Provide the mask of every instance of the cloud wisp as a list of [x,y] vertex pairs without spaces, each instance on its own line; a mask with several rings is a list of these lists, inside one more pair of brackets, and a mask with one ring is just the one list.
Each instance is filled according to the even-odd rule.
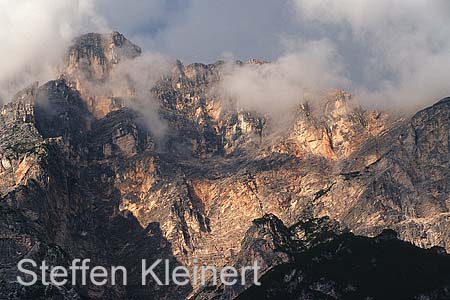
[[304,95],[338,87],[347,89],[358,96],[365,105],[414,109],[428,105],[440,98],[450,94],[450,87],[447,82],[446,72],[450,64],[450,4],[445,0],[423,0],[407,1],[385,0],[317,0],[217,1],[201,0],[173,1],[155,0],[126,2],[114,0],[43,0],[38,2],[27,0],[10,1],[0,0],[0,35],[3,44],[0,48],[0,96],[5,102],[17,87],[33,81],[50,79],[68,44],[74,36],[90,31],[104,32],[113,29],[123,32],[152,53],[159,52],[174,58],[181,58],[188,62],[210,62],[220,58],[223,53],[232,53],[236,58],[245,60],[254,57],[273,61],[270,65],[228,69],[221,87],[225,95],[237,98],[244,107],[275,111],[284,111]]
[[0,39],[2,43],[0,47],[0,101],[5,102],[9,101],[11,96],[21,88],[35,81],[45,81],[55,76],[57,67],[61,62],[65,54],[65,50],[70,43],[72,38],[87,28],[94,30],[103,30],[107,28],[104,20],[95,13],[93,2],[87,0],[61,1],[44,0],[40,1],[27,1],[23,0],[13,1],[0,0]]
[[277,118],[283,117],[297,105],[303,101],[314,99],[328,90],[347,86],[348,84],[345,74],[344,66],[339,63],[340,59],[333,44],[326,40],[302,42],[295,50],[270,63],[226,64],[223,72],[222,79],[218,85],[219,94],[226,99],[231,99],[239,109],[254,111]]
[[396,1],[392,0],[346,0],[342,1],[324,0],[313,1],[293,0],[291,3],[297,15],[297,31],[280,35],[283,45],[280,56],[270,65],[241,67],[226,76],[222,86],[225,95],[232,96],[245,108],[275,112],[289,109],[295,102],[312,94],[318,95],[320,91],[336,88],[346,89],[355,94],[362,104],[368,107],[395,109],[410,112],[431,104],[439,99],[450,95],[450,87],[446,74],[450,64],[450,6],[447,1],[437,0]]
[[352,78],[355,92],[368,104],[381,105],[390,104],[399,107],[415,107],[430,104],[437,99],[450,94],[450,87],[446,78],[446,70],[450,65],[450,41],[448,37],[450,33],[450,6],[446,0],[425,0],[405,1],[383,0],[379,1],[361,0],[356,1],[350,0],[338,1],[323,0],[313,1],[295,0],[296,9],[303,24],[321,30],[323,35],[328,35],[332,26],[341,36],[334,38],[334,43],[344,50],[343,43],[353,46],[346,49],[354,54],[359,52],[351,49],[364,49],[359,53],[360,59],[358,64],[352,64],[351,56],[345,63],[350,71],[358,70],[359,78]]

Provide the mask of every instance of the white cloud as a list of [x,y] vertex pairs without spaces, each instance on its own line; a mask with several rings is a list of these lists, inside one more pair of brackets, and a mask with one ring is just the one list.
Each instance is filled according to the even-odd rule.
[[[0,97],[10,96],[18,87],[33,81],[50,79],[70,40],[76,35],[90,31],[107,31],[111,28],[125,33],[152,52],[156,51],[189,61],[211,62],[221,57],[223,53],[232,53],[236,58],[245,60],[252,57],[274,60],[274,64],[259,71],[240,69],[235,75],[242,79],[244,73],[254,79],[246,85],[257,94],[272,95],[276,85],[284,87],[276,101],[291,104],[289,87],[294,87],[294,98],[298,90],[310,90],[331,88],[342,82],[368,104],[395,104],[399,106],[424,106],[450,93],[446,72],[450,64],[450,5],[447,0],[415,0],[409,1],[387,0],[269,0],[229,1],[191,0],[186,1],[142,0],[127,1],[109,0],[0,0],[0,38],[2,42],[0,49]],[[259,100],[269,104],[268,97],[254,96],[245,93],[249,104]],[[228,93],[236,95],[243,87],[235,88]],[[260,90],[252,85],[260,84],[268,90]],[[264,72],[264,77],[258,80],[256,72]],[[228,76],[227,83],[234,81]],[[269,83],[272,76],[275,83]]]
[[348,85],[339,57],[333,44],[326,40],[307,41],[298,45],[295,51],[289,52],[273,62],[261,65],[256,64],[235,65],[225,72],[222,80],[219,85],[219,90],[222,96],[236,102],[238,107],[245,110],[256,111],[276,117],[281,117],[294,107],[306,99],[310,99],[330,89],[342,87]]
[[450,94],[450,86],[445,76],[450,65],[450,4],[444,0],[419,0],[407,1],[385,0],[345,0],[341,1],[323,0],[308,1],[302,0],[294,0],[298,14],[303,23],[313,27],[320,28],[325,32],[333,26],[337,31],[346,33],[347,39],[341,40],[335,38],[333,42],[342,49],[342,43],[347,43],[364,50],[361,54],[361,65],[353,66],[350,58],[346,63],[348,69],[360,67],[364,78],[353,78],[355,90],[371,103],[380,104],[390,103],[399,106],[414,107],[427,105],[439,98]]
[[89,0],[50,0],[30,1],[20,0],[14,1],[0,0],[0,38],[1,42],[0,51],[0,100],[8,101],[12,94],[22,87],[33,81],[43,81],[52,78],[55,74],[55,68],[65,53],[65,49],[73,37],[88,28],[95,31],[106,27],[103,20],[94,13],[93,2]]

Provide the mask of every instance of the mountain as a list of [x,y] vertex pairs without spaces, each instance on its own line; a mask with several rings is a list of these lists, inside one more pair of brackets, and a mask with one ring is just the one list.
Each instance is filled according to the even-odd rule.
[[[144,109],[140,109],[133,80],[121,81],[120,66],[139,57],[142,50],[118,32],[104,35],[92,33],[77,38],[69,49],[66,64],[58,78],[42,85],[34,84],[19,93],[3,107],[0,116],[0,228],[0,299],[184,299],[199,292],[197,286],[157,286],[154,281],[142,287],[137,267],[142,259],[169,258],[173,265],[191,266],[197,260],[198,264],[224,266],[238,257],[245,260],[250,228],[269,218],[282,233],[280,238],[293,246],[294,253],[286,256],[287,265],[271,266],[272,258],[266,262],[274,273],[264,273],[267,291],[254,288],[234,294],[239,299],[289,286],[307,295],[303,299],[316,299],[298,277],[281,283],[286,272],[305,273],[308,284],[327,286],[341,296],[371,295],[370,278],[359,281],[349,277],[336,281],[338,261],[348,262],[361,270],[360,276],[372,270],[368,262],[381,259],[377,284],[387,284],[382,277],[403,272],[412,261],[404,260],[396,264],[388,258],[412,254],[421,259],[414,262],[414,268],[427,270],[428,281],[410,295],[445,295],[448,284],[441,268],[448,271],[447,256],[431,250],[423,250],[401,241],[377,243],[384,229],[396,230],[400,239],[423,248],[439,247],[450,250],[449,152],[450,148],[450,97],[410,117],[388,112],[364,109],[345,91],[335,91],[325,95],[319,104],[299,101],[286,127],[279,131],[270,117],[231,106],[214,92],[214,87],[221,79],[223,63],[183,65],[180,61],[173,64],[171,72],[145,89],[158,102],[157,113],[165,129],[162,137],[155,134],[154,122],[147,122]],[[131,271],[128,286],[46,287],[42,286],[22,287],[16,282],[17,262],[23,258],[45,259],[55,264],[66,265],[74,258],[90,258],[98,265],[124,265]],[[315,222],[325,217],[331,220],[327,226],[345,228],[351,231],[334,233],[331,239],[311,248],[300,245],[290,232],[301,222]],[[345,253],[334,253],[329,260],[337,262],[335,266],[314,260],[336,250],[337,242],[362,255],[353,262]],[[237,66],[266,63],[254,60],[247,62],[235,62]],[[322,274],[327,282],[317,282],[317,276]],[[384,248],[382,254],[373,253],[378,246]],[[304,270],[300,262],[312,260]],[[317,264],[323,273],[311,272]],[[345,289],[354,285],[354,293]]]

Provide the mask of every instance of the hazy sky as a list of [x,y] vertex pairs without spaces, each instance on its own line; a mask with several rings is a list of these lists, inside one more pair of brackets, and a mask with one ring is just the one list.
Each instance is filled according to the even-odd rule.
[[[367,104],[424,105],[450,94],[447,72],[450,66],[450,1],[446,0],[192,0],[11,0],[0,0],[0,90],[4,91],[19,79],[46,78],[55,62],[61,57],[65,47],[75,35],[90,31],[118,30],[149,52],[159,52],[172,58],[181,58],[186,64],[194,61],[210,63],[225,57],[246,60],[254,57],[274,61],[273,70],[263,70],[265,81],[258,83],[264,85],[272,80],[289,80],[292,87],[284,85],[285,89],[305,90],[324,89],[341,86],[361,96]],[[238,76],[259,76],[260,70],[247,70]],[[264,86],[253,86],[264,95]],[[248,79],[249,84],[258,84]]]
[[178,57],[187,62],[198,61],[213,62],[224,55],[232,54],[237,58],[245,60],[255,57],[269,59],[274,59],[282,53],[282,35],[294,30],[295,16],[292,5],[287,0],[249,0],[245,1],[239,0],[218,1],[210,0],[193,0],[175,10],[169,10],[163,22],[153,35],[150,43],[144,45]]

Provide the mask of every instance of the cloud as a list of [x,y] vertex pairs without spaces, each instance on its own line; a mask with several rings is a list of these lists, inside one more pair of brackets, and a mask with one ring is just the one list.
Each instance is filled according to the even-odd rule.
[[73,37],[86,29],[99,30],[105,28],[105,24],[101,17],[95,14],[93,7],[94,2],[87,0],[64,0],[60,1],[52,0],[29,1],[21,0],[14,1],[0,0],[0,38],[1,42],[0,51],[0,99],[4,102],[9,101],[12,94],[24,86],[34,81],[43,81],[51,78],[56,74],[55,69],[65,53],[66,48]]
[[[78,82],[77,86],[81,93],[86,98],[95,98],[98,104],[105,100],[109,103],[112,98],[119,99],[126,107],[131,108],[138,114],[140,123],[148,128],[151,132],[154,138],[158,140],[162,139],[167,129],[166,121],[162,120],[159,115],[160,103],[152,90],[160,80],[170,75],[173,64],[167,57],[159,53],[145,52],[135,58],[135,52],[128,56],[122,56],[118,53],[127,53],[128,47],[133,47],[128,42],[121,46],[126,47],[115,51],[119,58],[111,67],[108,72],[97,77],[91,75],[92,69],[92,65],[88,63],[80,64],[75,68],[64,74],[67,79]],[[100,110],[102,116],[110,111]],[[99,105],[102,110],[108,106],[104,105]],[[112,38],[108,35],[104,35],[104,38]],[[94,69],[97,68],[94,61]]]
[[[446,0],[422,0],[406,1],[384,0],[377,1],[363,0],[345,0],[341,1],[321,0],[312,1],[294,0],[298,15],[303,25],[316,30],[323,37],[329,37],[330,33],[339,32],[338,36],[331,38],[337,47],[351,52],[351,56],[342,55],[347,58],[344,62],[350,72],[361,76],[353,78],[355,92],[368,103],[378,105],[388,104],[408,108],[427,105],[439,98],[450,95],[450,87],[446,78],[446,71],[450,65],[450,6]],[[358,55],[357,64],[353,63]]]
[[[276,110],[285,103],[288,108],[300,92],[335,88],[339,83],[355,94],[367,105],[386,105],[411,108],[427,105],[450,94],[450,89],[446,75],[450,62],[450,5],[447,0],[417,0],[411,1],[375,0],[269,0],[229,1],[191,0],[136,0],[132,1],[106,0],[24,0],[12,1],[0,0],[0,36],[2,43],[0,50],[0,96],[5,101],[20,87],[33,81],[50,79],[67,46],[75,35],[91,31],[108,31],[112,28],[122,32],[149,52],[158,52],[190,62],[214,62],[228,52],[238,59],[260,58],[274,61],[270,66],[238,68],[228,73],[223,88],[228,87],[227,96],[231,95],[250,108],[258,102]],[[275,94],[276,86],[280,86],[279,93]],[[244,92],[246,87],[255,93]]]
[[[16,92],[36,81],[43,83],[58,76],[66,57],[67,50],[76,36],[89,32],[97,32],[104,33],[112,31],[112,28],[123,27],[129,31],[139,31],[141,27],[156,20],[160,17],[164,7],[164,1],[117,1],[95,0],[42,0],[38,1],[24,0],[10,1],[0,0],[0,38],[2,42],[0,49],[0,100],[7,103]],[[102,97],[110,95],[134,99],[128,104],[141,114],[142,120],[151,130],[155,138],[161,138],[165,131],[165,123],[160,120],[157,114],[158,106],[150,91],[158,79],[170,69],[168,61],[163,55],[146,51],[142,56],[134,60],[123,60],[117,67],[112,78],[106,82],[97,82],[85,80],[85,86],[92,95]],[[133,91],[133,98],[127,93],[131,84]]]
[[160,104],[155,98],[151,90],[162,77],[169,74],[172,66],[167,57],[157,53],[151,53],[147,52],[137,58],[119,63],[117,67],[115,80],[108,83],[114,89],[117,85],[115,82],[121,83],[128,82],[132,89],[132,98],[128,105],[139,113],[142,121],[150,130],[157,140],[163,138],[167,130],[167,123],[160,118],[159,111]]
[[330,89],[344,87],[348,84],[343,67],[339,62],[340,58],[333,44],[326,40],[306,41],[298,44],[295,49],[271,63],[256,64],[233,65],[225,70],[219,85],[219,93],[225,98],[236,102],[238,108],[251,111],[256,111],[274,117],[282,118],[297,105],[306,99],[312,99]]
[[236,68],[227,74],[221,86],[222,95],[236,99],[242,107],[257,110],[264,113],[270,112],[281,115],[295,104],[313,94],[320,95],[321,91],[333,89],[337,87],[346,89],[355,94],[365,106],[381,108],[394,108],[406,111],[413,111],[431,104],[439,99],[450,95],[450,87],[447,74],[450,64],[450,4],[443,0],[424,0],[406,1],[384,0],[377,1],[367,0],[345,0],[341,1],[327,0],[292,0],[291,3],[296,12],[297,24],[290,23],[291,31],[279,35],[282,42],[279,56],[269,65]]

